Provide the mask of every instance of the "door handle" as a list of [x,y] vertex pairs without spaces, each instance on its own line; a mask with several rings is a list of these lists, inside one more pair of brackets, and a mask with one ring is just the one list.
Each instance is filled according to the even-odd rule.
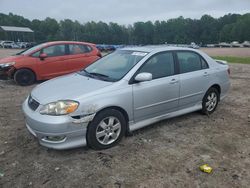
[[208,72],[204,72],[203,75],[204,76],[208,76],[210,74]]
[[178,80],[174,78],[172,80],[171,78],[170,84],[173,84],[178,83]]

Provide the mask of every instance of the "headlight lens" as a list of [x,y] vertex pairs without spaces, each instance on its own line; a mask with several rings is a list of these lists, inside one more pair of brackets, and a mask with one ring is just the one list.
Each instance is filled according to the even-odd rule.
[[40,114],[47,115],[53,115],[57,116],[58,115],[65,115],[73,112],[78,108],[79,104],[78,102],[69,100],[64,100],[60,101],[54,102],[47,104],[40,109]]
[[0,67],[4,68],[7,67],[11,66],[15,64],[15,62],[10,62],[6,63],[0,64]]

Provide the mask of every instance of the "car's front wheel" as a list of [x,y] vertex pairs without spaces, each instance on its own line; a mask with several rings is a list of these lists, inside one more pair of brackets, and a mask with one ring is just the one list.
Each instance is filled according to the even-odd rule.
[[27,69],[19,69],[21,70],[17,70],[14,75],[14,79],[16,83],[22,86],[25,86],[30,85],[34,83],[36,79],[34,74],[31,70]]
[[203,113],[208,115],[213,113],[215,110],[218,104],[219,100],[219,93],[217,89],[212,87],[212,88],[209,89],[206,93],[203,99],[202,104],[202,111]]
[[120,111],[113,109],[106,109],[97,114],[93,121],[89,124],[87,134],[87,138],[88,146],[89,146],[94,149],[106,149],[112,147],[118,143],[121,140],[125,133],[126,121],[123,115]]

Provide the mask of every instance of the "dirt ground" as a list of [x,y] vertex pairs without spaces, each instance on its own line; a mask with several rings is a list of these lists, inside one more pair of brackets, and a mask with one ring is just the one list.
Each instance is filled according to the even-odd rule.
[[[135,132],[132,136],[124,138],[118,146],[98,152],[88,148],[81,148],[64,151],[58,151],[44,148],[38,144],[35,138],[29,134],[25,127],[23,115],[21,109],[21,104],[34,86],[24,87],[18,86],[12,81],[0,81],[0,187],[6,188],[13,187],[105,187],[199,187],[249,187],[250,183],[250,89],[250,65],[236,64],[231,64],[231,80],[232,86],[228,96],[219,105],[215,113],[208,117],[196,112],[161,122]],[[206,163],[213,167],[213,171],[210,175],[199,171],[199,166]],[[8,54],[1,50],[2,57]]]

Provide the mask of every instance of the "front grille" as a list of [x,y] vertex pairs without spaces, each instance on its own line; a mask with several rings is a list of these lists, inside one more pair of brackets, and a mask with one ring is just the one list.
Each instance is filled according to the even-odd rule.
[[28,102],[28,106],[34,111],[37,109],[40,104],[38,103],[40,102],[38,102],[30,96],[29,95]]

